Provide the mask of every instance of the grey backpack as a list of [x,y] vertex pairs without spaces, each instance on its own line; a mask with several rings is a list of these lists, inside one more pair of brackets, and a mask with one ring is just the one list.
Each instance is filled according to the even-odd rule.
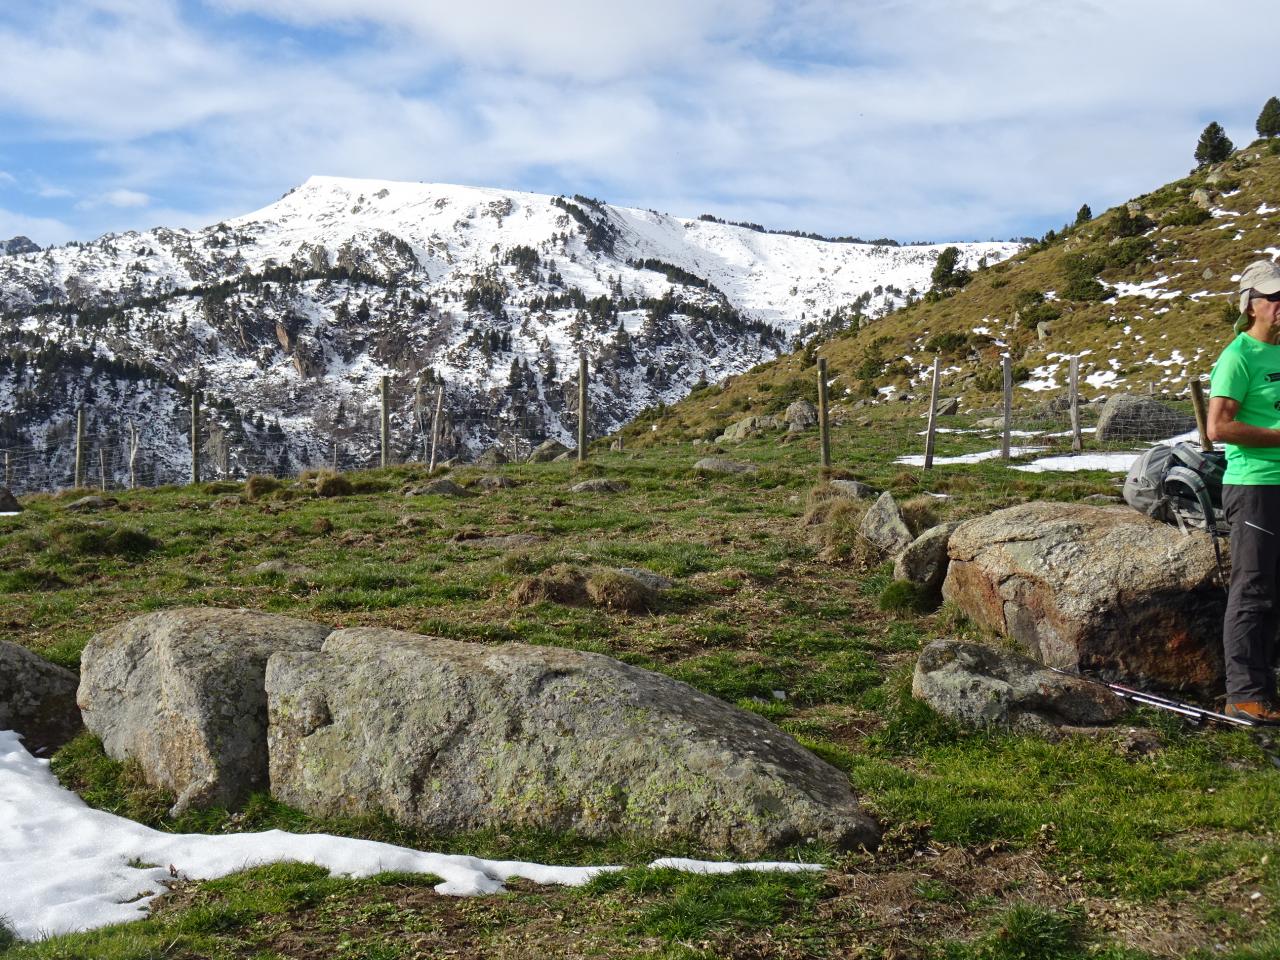
[[1163,522],[1174,524],[1185,531],[1189,527],[1206,530],[1215,534],[1226,534],[1230,532],[1222,508],[1222,482],[1226,466],[1225,452],[1219,451],[1203,451],[1196,445],[1186,442],[1170,445],[1158,445],[1140,456],[1130,469],[1123,486],[1123,497],[1128,504],[1143,513]]

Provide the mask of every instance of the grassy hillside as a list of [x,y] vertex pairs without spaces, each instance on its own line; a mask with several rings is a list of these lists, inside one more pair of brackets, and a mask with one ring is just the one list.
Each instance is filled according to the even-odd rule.
[[[927,394],[927,372],[937,354],[944,360],[943,393],[962,397],[966,408],[998,405],[1000,353],[1010,349],[1018,379],[1066,384],[1068,355],[1081,354],[1082,394],[1087,398],[1127,390],[1185,396],[1189,378],[1206,375],[1213,360],[1231,336],[1233,277],[1254,258],[1280,254],[1280,142],[1259,141],[1219,165],[1201,170],[1036,244],[1009,261],[977,271],[965,288],[946,296],[929,295],[913,305],[758,368],[723,385],[707,388],[665,411],[651,411],[625,430],[635,442],[714,436],[728,424],[747,415],[781,411],[793,398],[816,396],[814,358],[827,357],[834,403],[852,403],[890,385],[902,393]],[[1046,394],[1019,387],[1014,393],[1018,404],[1043,402]],[[1208,211],[1192,201],[1196,190],[1206,190]],[[1040,322],[1049,324],[1043,340],[1036,331]],[[1129,289],[1141,285],[1150,296]]]
[[[1133,714],[1130,724],[1153,731],[1149,753],[1125,724],[1103,735],[1059,740],[959,730],[913,702],[906,691],[915,654],[932,637],[977,635],[953,610],[926,610],[889,589],[891,570],[857,543],[858,503],[831,500],[817,483],[815,439],[796,442],[749,441],[740,451],[761,466],[758,476],[711,480],[692,474],[696,451],[686,443],[601,456],[585,469],[562,463],[502,468],[517,485],[457,499],[400,495],[422,473],[415,466],[360,474],[316,497],[313,483],[214,485],[119,494],[119,506],[84,519],[64,511],[70,495],[32,497],[24,515],[0,521],[0,634],[72,667],[92,633],[143,611],[188,604],[242,606],[308,617],[339,627],[376,623],[482,643],[516,641],[597,650],[670,675],[770,718],[846,773],[886,830],[882,850],[838,856],[821,848],[791,851],[830,864],[822,875],[706,878],[632,869],[575,891],[516,884],[511,895],[461,900],[437,896],[423,878],[392,875],[350,882],[299,865],[269,867],[204,885],[181,885],[150,921],[13,948],[14,957],[337,957],[387,960],[428,956],[761,958],[766,957],[1259,957],[1280,951],[1279,777],[1246,735],[1185,729],[1163,715]],[[446,837],[414,835],[385,822],[319,822],[259,796],[242,812],[213,811],[166,820],[167,802],[85,736],[54,758],[56,773],[93,803],[173,831],[322,830],[459,852],[570,863],[642,864],[654,855],[700,851],[656,847],[642,836],[595,844],[572,836],[499,833]],[[847,474],[895,492],[918,521],[968,516],[1031,498],[1074,500],[1116,489],[1109,475],[1021,474],[994,462],[922,472],[891,462],[920,424],[895,407],[835,436],[835,457]],[[647,612],[518,600],[523,582],[558,565],[645,566],[677,581]],[[629,482],[629,490],[614,495],[569,493],[570,483],[594,474]],[[967,435],[944,435],[943,454],[990,442]],[[511,533],[540,538],[521,547],[482,539]],[[283,572],[254,572],[269,559],[294,565]],[[471,485],[481,473],[468,467],[452,476]]]

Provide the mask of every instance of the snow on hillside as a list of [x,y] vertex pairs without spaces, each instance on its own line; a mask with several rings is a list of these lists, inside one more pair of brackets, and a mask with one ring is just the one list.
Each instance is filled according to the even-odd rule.
[[[681,399],[699,380],[716,381],[772,358],[804,337],[877,316],[924,289],[942,246],[899,247],[820,241],[600,203],[489,188],[314,177],[272,204],[252,213],[195,231],[156,228],[0,259],[1,348],[27,360],[0,362],[0,445],[40,446],[84,403],[98,432],[120,432],[122,416],[99,403],[97,393],[129,392],[128,380],[166,391],[166,409],[193,379],[203,383],[230,450],[214,451],[223,470],[242,473],[252,462],[285,469],[334,456],[340,447],[367,458],[376,441],[365,410],[380,376],[391,376],[396,403],[393,444],[401,456],[422,447],[423,409],[439,385],[446,389],[445,453],[474,452],[489,443],[571,438],[576,429],[576,354],[584,348],[592,360],[592,435],[613,430],[644,408]],[[1014,243],[961,244],[963,266],[1001,260],[1018,249]],[[168,414],[157,469],[174,469],[184,454]]]

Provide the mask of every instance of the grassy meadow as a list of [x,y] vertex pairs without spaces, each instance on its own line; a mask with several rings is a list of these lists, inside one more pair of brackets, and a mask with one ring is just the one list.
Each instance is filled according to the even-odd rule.
[[[340,496],[320,497],[311,482],[219,484],[116,493],[117,506],[81,517],[64,509],[79,492],[26,498],[24,514],[0,521],[0,634],[73,669],[90,635],[139,613],[183,604],[245,607],[313,619],[338,627],[376,624],[479,643],[553,644],[604,653],[666,674],[765,716],[844,772],[885,829],[880,850],[847,854],[805,847],[789,853],[828,865],[823,874],[704,877],[639,868],[655,856],[701,853],[630,837],[606,843],[546,834],[418,835],[385,821],[319,822],[261,795],[241,811],[203,811],[167,819],[168,801],[84,735],[53,758],[56,774],[93,804],[168,830],[217,832],[281,828],[369,837],[449,852],[556,862],[626,864],[628,869],[573,890],[514,883],[506,895],[466,899],[437,896],[428,877],[393,875],[350,881],[309,866],[275,865],[204,884],[179,883],[149,920],[10,948],[18,958],[239,958],[326,957],[373,960],[445,956],[656,958],[897,958],[1280,957],[1280,775],[1244,733],[1186,729],[1170,716],[1139,712],[1106,733],[1048,739],[959,729],[909,698],[910,673],[918,648],[937,636],[980,636],[958,613],[891,589],[892,571],[855,536],[864,503],[832,497],[819,476],[815,435],[784,445],[765,437],[724,452],[759,465],[755,476],[699,478],[691,465],[710,448],[673,440],[569,463],[454,469],[467,497],[403,496],[426,472],[418,465],[348,475]],[[998,461],[925,470],[893,464],[895,455],[923,451],[919,410],[898,403],[847,420],[834,434],[834,474],[891,490],[920,526],[1034,499],[1071,501],[1118,493],[1112,474],[1017,473]],[[582,570],[637,565],[676,581],[647,611],[531,600],[521,583],[564,564]],[[940,456],[998,446],[989,434],[949,433],[940,436]],[[623,493],[574,494],[569,486],[591,476],[627,482]],[[483,490],[474,482],[487,472],[511,479],[510,488]],[[255,572],[266,561],[283,561],[283,572]]]

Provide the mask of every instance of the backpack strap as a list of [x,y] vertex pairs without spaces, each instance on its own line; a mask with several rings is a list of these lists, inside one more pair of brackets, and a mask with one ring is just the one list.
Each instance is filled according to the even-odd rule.
[[1216,524],[1216,512],[1212,502],[1208,487],[1201,476],[1193,470],[1181,465],[1169,468],[1165,481],[1166,487],[1171,480],[1187,487],[1195,498],[1206,525]]

